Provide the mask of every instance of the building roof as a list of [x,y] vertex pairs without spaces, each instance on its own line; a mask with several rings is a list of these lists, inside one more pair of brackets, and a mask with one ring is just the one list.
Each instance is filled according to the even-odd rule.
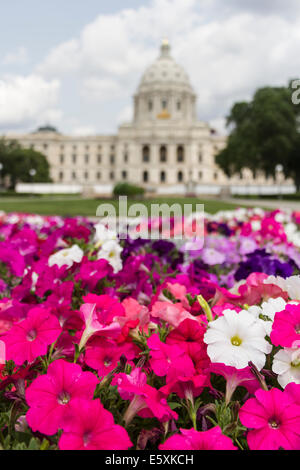
[[171,48],[169,42],[165,39],[162,43],[160,49],[160,54],[153,64],[148,67],[142,77],[138,90],[138,92],[146,92],[156,90],[161,87],[172,89],[173,87],[179,90],[191,92],[194,93],[190,82],[189,77],[183,67],[176,63],[170,52]]

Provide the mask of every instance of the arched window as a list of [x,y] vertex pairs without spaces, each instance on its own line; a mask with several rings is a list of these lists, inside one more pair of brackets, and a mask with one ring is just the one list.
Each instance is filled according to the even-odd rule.
[[177,147],[177,162],[183,162],[184,160],[184,147],[181,145]]
[[125,171],[122,171],[122,179],[125,180],[127,179],[127,171],[123,170]]
[[60,171],[59,174],[59,180],[62,181],[64,177],[64,175],[62,171]]
[[160,147],[160,162],[166,162],[167,160],[167,150],[166,145],[165,147],[164,145]]
[[148,145],[144,145],[142,149],[142,158],[143,162],[149,162],[150,160],[150,149]]
[[183,172],[181,171],[180,170],[177,174],[177,178],[178,182],[182,182],[183,180]]
[[147,183],[148,181],[148,171],[144,171],[143,174],[143,182]]
[[166,175],[165,171],[161,171],[160,176],[160,182],[165,182],[166,180]]

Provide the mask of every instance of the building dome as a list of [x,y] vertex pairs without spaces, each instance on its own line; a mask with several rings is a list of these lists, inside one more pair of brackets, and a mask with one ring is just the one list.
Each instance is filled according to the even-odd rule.
[[160,50],[160,54],[156,61],[146,69],[134,98],[134,122],[144,126],[154,122],[163,123],[173,122],[171,123],[186,124],[196,121],[196,96],[190,83],[189,77],[183,68],[175,62],[170,53],[170,46],[167,40],[163,40]]
[[170,53],[170,46],[168,40],[163,40],[160,50],[160,55],[153,64],[148,67],[142,77],[139,87],[138,92],[147,92],[155,89],[162,88],[172,89],[172,88],[183,91],[193,92],[189,78],[183,67],[176,63]]

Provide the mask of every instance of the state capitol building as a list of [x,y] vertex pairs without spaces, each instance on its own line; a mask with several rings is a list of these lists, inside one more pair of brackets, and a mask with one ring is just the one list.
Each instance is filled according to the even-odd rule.
[[186,72],[172,57],[168,40],[163,40],[159,55],[153,64],[148,67],[142,77],[134,98],[134,114],[132,122],[120,125],[117,135],[101,135],[76,137],[63,135],[50,126],[41,127],[35,132],[23,135],[11,134],[6,137],[18,140],[23,147],[31,147],[45,155],[50,163],[50,175],[59,192],[86,191],[101,195],[109,195],[117,182],[127,182],[142,186],[151,194],[185,194],[192,191],[196,194],[219,194],[221,190],[234,186],[257,185],[272,185],[273,181],[267,182],[263,176],[258,176],[255,181],[250,171],[246,169],[239,175],[229,179],[215,163],[215,156],[226,144],[226,137],[218,136],[208,123],[197,120],[196,102],[197,98]]

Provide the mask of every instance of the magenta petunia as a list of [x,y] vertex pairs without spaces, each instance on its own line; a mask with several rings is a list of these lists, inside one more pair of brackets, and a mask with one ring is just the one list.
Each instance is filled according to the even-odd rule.
[[194,374],[195,370],[192,359],[187,354],[184,349],[175,344],[173,345],[168,345],[160,341],[160,340],[157,334],[152,334],[150,338],[148,339],[147,344],[150,350],[150,358],[149,362],[155,374],[161,377],[167,376],[167,382],[173,380],[180,375],[183,376],[190,376]]
[[159,450],[238,450],[233,444],[230,438],[224,435],[220,427],[217,426],[207,431],[197,431],[193,428],[189,429],[180,429],[180,434],[176,434],[168,438],[164,443],[159,446]]
[[93,400],[87,400],[75,398],[69,408],[69,412],[65,420],[64,431],[60,439],[59,444],[60,450],[127,450],[133,445],[125,429],[119,425],[116,425],[112,414],[104,408],[99,399]]
[[247,439],[250,450],[277,450],[281,448],[287,450],[300,450],[300,406],[296,404],[288,394],[273,387],[270,391],[261,390],[257,390],[255,394],[255,398],[250,398],[241,408],[239,412],[240,419],[242,424],[251,430],[248,432]]
[[287,304],[284,310],[275,314],[275,316],[271,334],[270,336],[272,343],[276,346],[291,347],[295,344],[300,344],[300,305]]
[[57,318],[49,313],[49,311],[40,307],[36,307],[29,311],[26,319],[14,325],[2,338],[6,346],[6,356],[7,360],[13,360],[16,365],[22,365],[25,361],[32,362],[39,356],[44,356],[47,352],[48,346],[57,340],[62,331],[61,327]]
[[238,386],[242,386],[247,389],[250,394],[253,394],[259,387],[260,389],[260,384],[256,377],[252,373],[249,366],[243,369],[237,369],[231,366],[227,366],[222,363],[212,363],[209,367],[209,371],[216,374],[224,377],[226,381],[226,393],[225,398],[227,403],[229,402],[234,392]]
[[90,400],[93,398],[94,391],[98,381],[97,377],[91,372],[83,372],[80,366],[76,364],[69,363],[63,360],[59,359],[50,364],[46,375],[42,375],[36,378],[26,391],[26,401],[30,407],[26,416],[28,424],[34,432],[38,431],[49,436],[55,434],[58,430],[63,428],[65,418],[69,412],[70,406],[75,398],[80,398]]
[[177,419],[178,416],[176,412],[172,411],[168,404],[164,394],[153,387],[147,384],[147,378],[146,374],[142,372],[140,368],[134,368],[130,374],[120,373],[115,376],[111,384],[118,386],[118,391],[122,399],[131,401],[124,416],[124,420],[127,425],[130,422],[136,414],[145,418],[150,418],[155,417],[162,422],[168,421],[172,419]]

